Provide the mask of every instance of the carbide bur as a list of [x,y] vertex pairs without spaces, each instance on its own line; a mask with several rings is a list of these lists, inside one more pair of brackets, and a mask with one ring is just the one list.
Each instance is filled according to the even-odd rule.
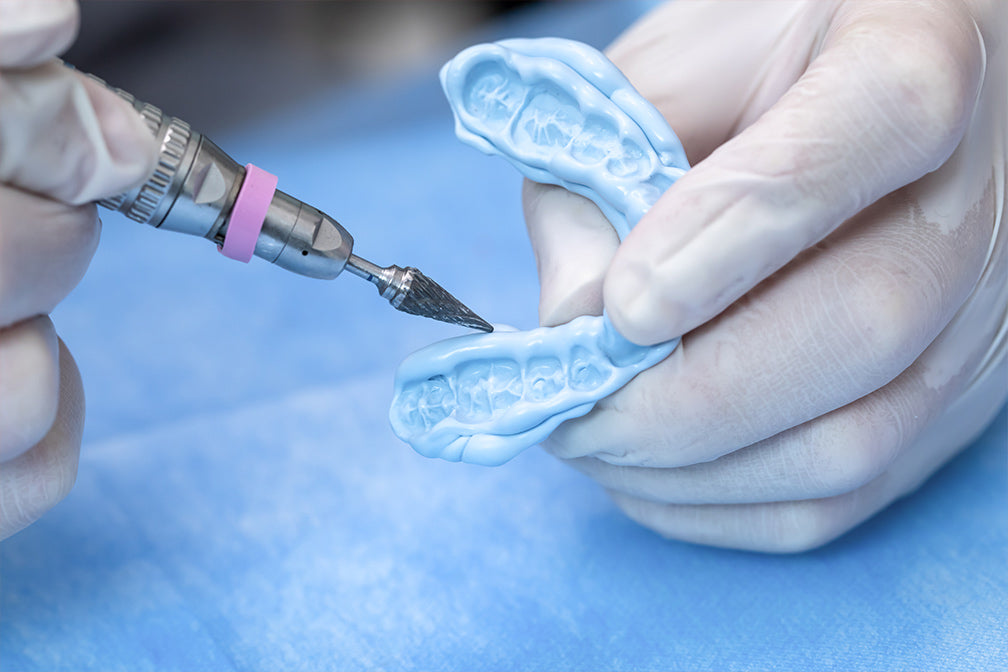
[[346,270],[375,284],[381,296],[389,301],[392,306],[400,311],[486,332],[493,332],[493,327],[434,281],[413,266],[404,268],[394,265],[382,268],[351,253],[346,265]]
[[415,268],[409,267],[405,269],[410,278],[409,284],[402,299],[398,305],[393,304],[398,310],[408,313],[427,317],[444,322],[458,325],[486,332],[493,332],[493,327],[434,281]]

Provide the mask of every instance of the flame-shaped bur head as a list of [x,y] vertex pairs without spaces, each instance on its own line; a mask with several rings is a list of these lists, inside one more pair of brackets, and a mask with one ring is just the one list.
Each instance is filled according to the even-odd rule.
[[401,292],[390,300],[393,306],[400,311],[486,332],[493,332],[492,325],[480,317],[437,283],[415,268],[407,266]]
[[346,264],[346,270],[372,283],[377,287],[379,294],[398,310],[404,312],[486,332],[493,332],[493,326],[481,318],[438,284],[414,267],[403,268],[396,265],[380,267],[351,253]]

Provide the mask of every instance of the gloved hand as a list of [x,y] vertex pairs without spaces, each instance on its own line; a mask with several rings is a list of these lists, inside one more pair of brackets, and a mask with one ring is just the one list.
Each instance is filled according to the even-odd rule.
[[0,538],[5,538],[34,521],[66,495],[75,480],[84,416],[83,391],[79,371],[46,314],[73,289],[84,273],[99,241],[100,224],[93,201],[120,193],[140,183],[153,169],[157,151],[154,139],[130,106],[100,85],[59,64],[53,57],[67,48],[76,35],[79,16],[75,0],[0,0]]
[[769,551],[798,551],[826,543],[908,493],[977,436],[997,412],[1006,398],[1005,318],[1008,295],[1005,206],[1008,117],[1008,4],[996,0],[836,2],[669,3],[628,30],[608,51],[611,58],[680,135],[694,168],[666,193],[618,248],[615,233],[591,203],[556,187],[525,185],[526,218],[541,277],[540,321],[553,325],[606,308],[616,327],[632,341],[648,345],[685,333],[677,352],[598,405],[590,415],[562,424],[545,447],[602,484],[630,517],[668,537],[713,545]]

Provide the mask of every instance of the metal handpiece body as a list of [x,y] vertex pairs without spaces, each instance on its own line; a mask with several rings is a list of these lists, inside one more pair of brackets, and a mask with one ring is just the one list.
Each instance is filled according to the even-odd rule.
[[[165,114],[157,107],[140,101],[122,89],[108,87],[132,105],[157,140],[159,147],[158,163],[147,181],[126,193],[98,202],[102,206],[122,213],[128,218],[157,228],[203,237],[219,245],[228,256],[228,231],[245,186],[253,172],[257,175],[269,174],[249,164],[245,168],[183,120]],[[353,239],[347,230],[327,214],[275,188],[275,176],[273,181],[256,219],[250,243],[237,258],[247,262],[252,254],[295,273],[319,279],[334,279],[345,269],[377,286],[379,295],[400,311],[489,332],[493,327],[416,268],[395,266],[381,267],[353,254]]]
[[[141,185],[116,197],[99,201],[100,205],[122,213],[132,220],[159,228],[203,237],[220,245],[224,242],[231,212],[247,171],[205,136],[195,131],[183,120],[166,115],[157,107],[137,100],[130,94],[120,89],[112,89],[133,105],[159,143],[158,163],[152,175]],[[323,279],[336,278],[343,270],[353,250],[353,238],[338,222],[315,208],[281,191],[276,191],[270,204],[254,251],[255,255],[298,274]]]

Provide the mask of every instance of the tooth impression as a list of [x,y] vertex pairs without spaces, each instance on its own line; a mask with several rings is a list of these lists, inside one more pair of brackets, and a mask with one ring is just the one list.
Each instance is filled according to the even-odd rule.
[[[596,202],[622,238],[656,200],[689,167],[680,143],[657,110],[641,97],[612,63],[592,47],[567,40],[549,38],[536,40],[512,40],[470,47],[442,68],[441,81],[456,118],[456,135],[486,153],[502,156],[531,180],[560,185]],[[490,465],[500,464],[547,437],[562,421],[587,414],[598,400],[616,391],[641,371],[661,361],[675,349],[679,339],[648,347],[635,345],[621,336],[606,317],[584,316],[558,327],[464,336],[435,343],[407,357],[397,371],[390,420],[395,433],[425,456]]]
[[683,147],[658,111],[636,92],[620,71],[595,49],[569,40],[547,38],[535,40],[508,40],[493,44],[477,45],[463,51],[441,69],[441,82],[455,115],[457,136],[463,141],[489,154],[502,156],[533,181],[560,185],[593,200],[610,220],[621,239],[655,201],[689,167]]
[[[652,347],[636,346],[622,339],[623,346],[634,351],[630,362],[623,364],[609,343],[621,338],[606,320],[593,316],[582,316],[561,327],[544,327],[528,331],[473,334],[442,341],[423,348],[404,360],[397,371],[394,397],[390,418],[394,432],[424,456],[448,458],[445,448],[460,438],[497,437],[493,448],[476,449],[480,442],[464,442],[456,459],[482,464],[500,464],[542,439],[563,420],[587,413],[597,400],[621,388],[633,376],[665,358],[674,349],[676,341]],[[540,437],[528,444],[516,437],[523,435]],[[617,354],[626,356],[626,348]]]

